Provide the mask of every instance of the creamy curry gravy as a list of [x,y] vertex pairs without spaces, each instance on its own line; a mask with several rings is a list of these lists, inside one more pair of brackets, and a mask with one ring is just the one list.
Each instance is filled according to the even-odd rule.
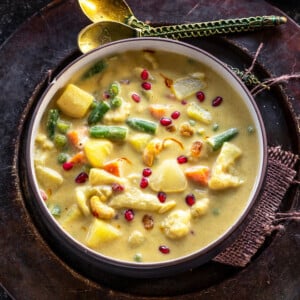
[[[258,156],[258,139],[251,116],[237,94],[222,78],[200,63],[183,56],[161,52],[140,51],[121,54],[106,59],[76,75],[69,86],[59,92],[52,101],[41,122],[35,143],[35,168],[42,196],[49,209],[63,229],[81,243],[104,255],[126,261],[155,262],[168,260],[189,254],[208,245],[225,232],[237,219],[245,207],[257,174]],[[91,137],[91,131],[97,131],[103,125],[108,126],[101,129],[102,134],[114,126],[122,127],[123,133],[114,139]],[[221,141],[221,147],[214,150],[208,139],[233,128],[237,131],[225,142]],[[88,124],[88,118],[98,104],[104,102],[109,105],[101,120]],[[129,122],[134,118],[151,123],[149,134],[136,126]],[[223,97],[219,102],[213,107],[212,101],[217,97]],[[54,111],[57,115],[54,120],[50,120]]]

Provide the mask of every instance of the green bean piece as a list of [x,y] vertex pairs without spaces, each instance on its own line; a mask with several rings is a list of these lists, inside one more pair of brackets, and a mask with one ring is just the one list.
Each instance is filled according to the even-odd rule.
[[64,134],[70,129],[71,125],[70,123],[62,120],[58,120],[57,125],[57,129],[59,132]]
[[56,109],[53,109],[49,110],[47,123],[46,126],[48,137],[52,140],[54,139],[55,133],[56,128],[59,117],[59,111]]
[[97,74],[102,72],[106,67],[106,63],[102,60],[96,63],[90,68],[82,75],[82,79],[87,79]]
[[207,139],[207,143],[211,146],[214,151],[215,151],[222,147],[223,143],[230,140],[239,133],[237,128],[231,128],[227,130],[211,137]]
[[121,88],[119,83],[116,81],[115,81],[110,85],[109,89],[109,93],[112,98],[116,97],[120,92]]
[[88,117],[88,124],[91,125],[95,124],[101,120],[105,114],[110,108],[110,106],[107,102],[103,101],[97,103],[96,104],[92,110]]
[[155,134],[158,126],[158,124],[154,122],[142,119],[136,118],[128,118],[125,123],[133,129],[147,133],[151,134]]
[[128,130],[126,127],[116,126],[97,125],[90,127],[89,132],[90,136],[94,138],[104,138],[115,141],[120,141],[125,140]]

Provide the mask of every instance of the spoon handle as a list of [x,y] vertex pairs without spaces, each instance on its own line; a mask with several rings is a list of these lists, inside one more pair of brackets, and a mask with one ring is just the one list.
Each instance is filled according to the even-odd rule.
[[132,27],[136,29],[139,29],[143,31],[145,30],[149,30],[154,27],[152,27],[144,22],[139,20],[133,15],[130,16],[130,17],[125,20],[125,24]]
[[141,29],[141,36],[166,37],[176,39],[182,38],[199,37],[223,34],[227,34],[239,32],[243,32],[252,31],[264,28],[273,27],[277,25],[284,24],[288,20],[284,17],[278,16],[255,16],[257,17],[252,17],[221,20],[197,23],[189,23],[185,24],[175,25],[156,27],[150,27]]

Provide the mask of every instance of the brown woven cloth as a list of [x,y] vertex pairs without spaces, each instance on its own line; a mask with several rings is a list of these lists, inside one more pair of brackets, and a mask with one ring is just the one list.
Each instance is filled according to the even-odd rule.
[[264,185],[264,189],[251,219],[244,230],[231,245],[213,259],[213,261],[237,267],[243,267],[247,265],[253,256],[262,245],[264,243],[268,229],[272,228],[276,213],[283,198],[286,192],[292,183],[297,173],[295,169],[296,164],[299,157],[291,152],[284,151],[279,147],[270,147],[268,150],[268,163],[266,181]]

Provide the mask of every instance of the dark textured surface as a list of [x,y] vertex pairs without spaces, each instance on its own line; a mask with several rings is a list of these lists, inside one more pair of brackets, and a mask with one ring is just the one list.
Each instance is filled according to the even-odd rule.
[[[1,91],[0,100],[4,107],[1,113],[1,164],[2,168],[0,208],[0,248],[1,266],[0,279],[8,291],[18,299],[142,299],[142,296],[151,295],[155,296],[173,294],[175,299],[298,299],[300,294],[300,260],[298,254],[300,250],[299,224],[291,222],[284,233],[276,235],[272,242],[248,267],[241,271],[209,264],[182,277],[157,281],[137,281],[123,280],[118,287],[126,293],[119,292],[90,281],[74,272],[54,255],[33,225],[22,200],[22,195],[18,189],[18,181],[8,173],[17,171],[13,155],[16,146],[13,140],[22,140],[23,134],[21,125],[20,137],[17,129],[21,116],[29,112],[28,101],[34,89],[46,76],[48,70],[56,67],[76,49],[76,34],[88,22],[78,9],[77,1],[55,1],[20,27],[27,18],[51,1],[13,1],[3,0],[0,5],[0,42],[6,41],[0,50],[0,81]],[[246,35],[238,35],[225,41],[217,39],[190,41],[206,49],[230,64],[242,67],[248,66],[261,40],[266,44],[259,58],[258,70],[262,77],[276,76],[300,70],[300,28],[290,22],[287,27],[276,30],[276,34],[270,31]],[[155,22],[179,22],[215,19],[226,17],[273,13],[279,12],[263,1],[214,1],[199,1],[193,0],[179,1],[149,1],[127,0],[138,18]],[[275,89],[256,98],[265,121],[270,145],[283,145],[284,149],[299,152],[299,138],[296,130],[293,109],[299,114],[300,87],[298,81],[292,81],[281,89]],[[299,20],[299,1],[276,1],[281,8],[292,14],[295,20]],[[297,200],[299,196],[292,188],[284,202],[285,206],[299,207]],[[19,29],[11,38],[6,38],[19,27]],[[105,282],[110,286],[110,278],[105,278]],[[5,299],[9,297],[2,292],[1,297]],[[216,274],[221,270],[223,274]]]

